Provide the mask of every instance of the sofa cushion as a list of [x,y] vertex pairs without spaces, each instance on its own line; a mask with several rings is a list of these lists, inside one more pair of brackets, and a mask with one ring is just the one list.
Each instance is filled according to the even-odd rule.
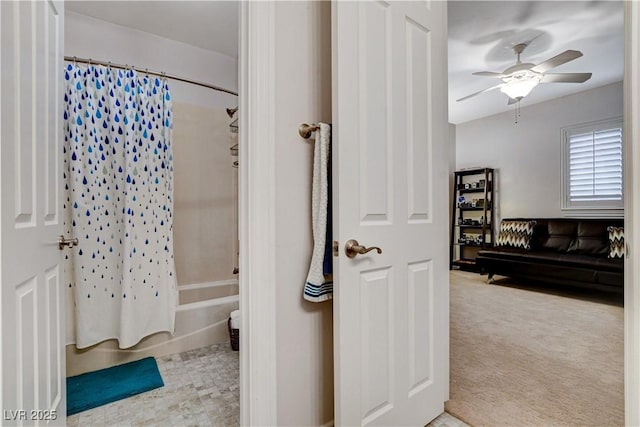
[[608,232],[609,249],[608,256],[610,258],[624,258],[625,253],[624,232],[624,227],[618,227],[610,226],[607,228]]
[[519,221],[503,220],[501,223],[496,245],[517,248],[530,249],[530,243],[536,221]]
[[609,248],[608,233],[606,228],[600,223],[596,223],[588,221],[579,221],[576,237],[566,252],[579,254],[606,255]]
[[598,258],[595,263],[597,269],[603,271],[611,271],[616,272],[623,273],[624,269],[624,262],[622,258]]
[[478,259],[487,259],[498,260],[511,263],[518,262],[534,263],[539,265],[539,273],[544,274],[545,270],[545,266],[555,266],[571,268],[580,268],[590,270],[603,270],[617,272],[622,272],[624,265],[622,259],[614,259],[602,257],[594,257],[593,255],[583,254],[560,253],[553,251],[527,251],[517,248],[497,248],[482,250],[478,252]]
[[559,252],[567,252],[577,233],[578,226],[577,222],[555,221],[551,220],[547,222],[546,233],[542,233],[540,240],[540,250],[547,250]]
[[488,258],[506,260],[512,262],[521,261],[538,263],[542,265],[552,263],[559,263],[562,255],[556,252],[548,251],[528,251],[517,248],[505,248],[506,250],[499,248],[484,250],[479,252],[478,257],[482,256]]
[[589,254],[580,254],[566,253],[564,254],[560,254],[558,261],[563,265],[574,267],[578,267],[586,269],[615,271],[622,272],[624,269],[624,264],[621,260],[611,259],[604,257],[595,257]]

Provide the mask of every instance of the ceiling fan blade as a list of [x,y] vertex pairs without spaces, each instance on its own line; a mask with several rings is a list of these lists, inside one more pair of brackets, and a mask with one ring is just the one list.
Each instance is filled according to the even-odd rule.
[[482,71],[480,72],[476,72],[472,73],[472,75],[483,76],[494,77],[499,78],[504,77],[504,74],[495,72],[486,71]]
[[464,97],[457,100],[455,101],[457,102],[465,100],[485,92],[487,92],[501,87],[505,84],[503,83],[492,87],[479,91]]
[[541,83],[582,83],[590,79],[593,73],[552,73],[550,74],[545,74],[541,80]]
[[541,63],[530,69],[536,72],[543,73],[548,70],[583,56],[583,54],[579,51],[572,50],[568,50]]
[[515,99],[510,97],[509,96],[508,105],[512,105],[520,101],[523,98],[518,99]]

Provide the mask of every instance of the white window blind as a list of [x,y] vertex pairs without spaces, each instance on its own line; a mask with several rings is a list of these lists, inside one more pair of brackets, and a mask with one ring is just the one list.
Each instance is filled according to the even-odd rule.
[[571,201],[622,201],[622,181],[623,177],[622,166],[622,128],[614,128],[570,135],[569,139],[569,197]]
[[621,117],[567,127],[562,129],[562,210],[568,210],[567,215],[578,216],[618,217],[622,215],[624,206],[623,197],[624,192],[623,175],[623,121]]

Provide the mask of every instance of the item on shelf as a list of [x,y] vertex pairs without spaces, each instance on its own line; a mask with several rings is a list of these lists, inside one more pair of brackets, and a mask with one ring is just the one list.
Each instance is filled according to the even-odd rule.
[[472,184],[471,182],[471,188],[476,189],[478,187],[478,183],[477,182],[473,182]]
[[457,225],[463,225],[464,223],[463,219],[462,217],[458,217],[457,223],[459,224]]
[[[484,199],[473,199],[470,201],[466,201],[462,195],[460,198],[458,198],[459,201],[457,205],[458,208],[483,208],[485,203]],[[490,209],[490,206],[488,206],[488,209]]]
[[484,216],[481,216],[479,221],[479,225],[483,225],[484,223]]

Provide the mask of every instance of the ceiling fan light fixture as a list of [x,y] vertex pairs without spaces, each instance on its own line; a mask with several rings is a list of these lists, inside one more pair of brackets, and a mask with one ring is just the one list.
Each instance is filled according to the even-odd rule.
[[513,99],[519,99],[523,98],[529,94],[533,88],[537,86],[540,82],[541,78],[537,76],[529,78],[521,79],[514,79],[506,82],[499,90],[508,96]]
[[592,73],[562,73],[544,74],[549,70],[581,57],[583,55],[580,51],[572,50],[567,50],[551,58],[536,65],[532,63],[523,63],[520,57],[522,53],[527,46],[527,42],[513,46],[513,50],[517,57],[516,64],[509,67],[501,73],[497,72],[484,71],[474,72],[473,75],[486,76],[501,79],[502,83],[461,98],[456,100],[457,102],[466,100],[473,97],[486,92],[498,89],[510,98],[508,105],[516,103],[528,95],[538,84],[555,82],[560,83],[583,83],[591,78]]

